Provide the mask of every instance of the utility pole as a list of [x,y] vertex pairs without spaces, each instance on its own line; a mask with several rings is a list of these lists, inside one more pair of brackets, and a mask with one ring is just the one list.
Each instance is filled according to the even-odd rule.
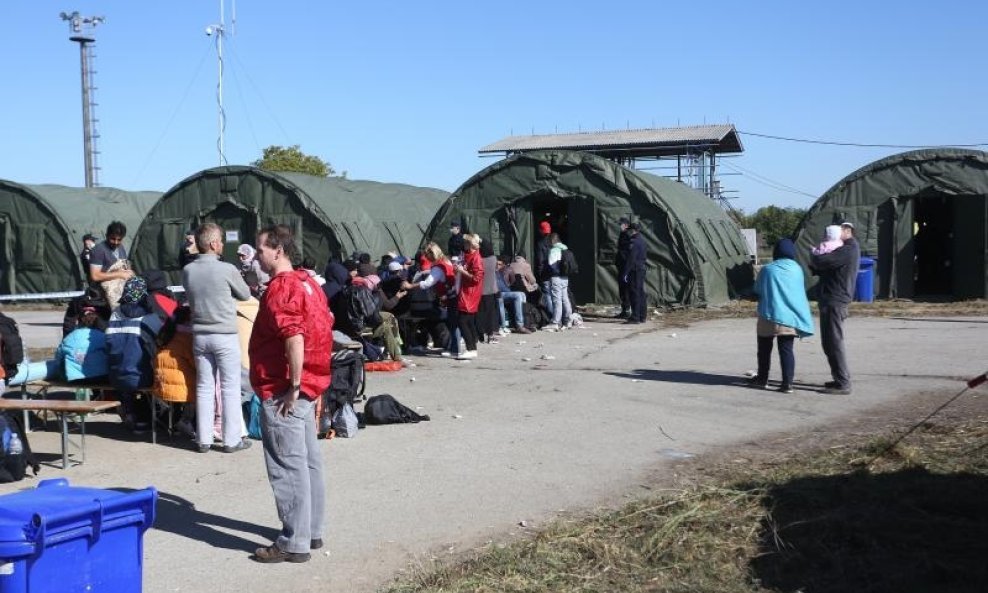
[[80,53],[82,103],[85,174],[85,187],[89,188],[99,186],[98,172],[100,168],[98,164],[98,150],[96,144],[99,137],[96,128],[95,108],[93,78],[95,71],[92,67],[96,57],[92,50],[92,46],[95,42],[95,37],[83,34],[83,28],[90,30],[105,22],[105,16],[82,17],[77,10],[70,14],[65,12],[60,13],[61,20],[69,22],[71,35],[70,40],[79,44]]

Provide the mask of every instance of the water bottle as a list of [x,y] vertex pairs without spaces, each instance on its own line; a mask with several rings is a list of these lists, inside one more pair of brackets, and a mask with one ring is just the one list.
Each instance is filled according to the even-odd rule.
[[9,448],[8,450],[10,455],[18,455],[23,453],[23,446],[21,441],[16,433],[12,433],[9,443]]

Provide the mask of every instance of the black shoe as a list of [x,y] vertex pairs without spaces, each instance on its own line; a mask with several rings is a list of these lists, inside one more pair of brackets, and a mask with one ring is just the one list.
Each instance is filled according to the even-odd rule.
[[822,393],[829,395],[850,395],[852,392],[850,386],[845,387],[841,387],[830,387],[823,389]]
[[631,312],[627,311],[621,311],[621,312],[615,315],[614,318],[617,319],[625,319],[629,318]]
[[794,389],[792,385],[783,384],[779,386],[778,392],[786,394],[790,394],[794,393]]
[[271,546],[258,548],[250,558],[261,563],[278,563],[282,562],[303,563],[310,560],[312,554],[306,553],[294,553],[282,551],[274,543]]
[[233,453],[247,449],[252,446],[252,442],[244,437],[237,445],[231,446],[224,446],[222,450],[226,453]]
[[323,540],[320,538],[315,538],[310,541],[310,549],[315,550],[319,549],[323,547]]
[[767,379],[761,379],[756,376],[748,378],[745,382],[748,387],[764,389],[767,388],[768,383]]
[[824,383],[824,388],[836,388],[841,387],[839,383],[835,381],[828,381]]

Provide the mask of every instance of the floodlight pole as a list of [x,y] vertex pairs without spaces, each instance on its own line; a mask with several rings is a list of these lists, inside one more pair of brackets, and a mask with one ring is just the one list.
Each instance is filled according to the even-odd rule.
[[[219,159],[219,166],[227,165],[227,160],[225,156],[225,113],[223,105],[223,84],[224,72],[223,49],[223,41],[225,34],[225,19],[224,8],[225,0],[219,0],[219,23],[207,26],[206,31],[207,36],[216,35],[216,44],[218,63],[217,102],[217,123],[218,127],[217,148]],[[235,7],[234,9],[234,20],[235,18]]]
[[93,116],[94,107],[91,96],[92,87],[91,74],[91,44],[95,43],[95,37],[81,34],[84,26],[90,30],[105,21],[105,17],[100,16],[88,17],[82,17],[77,10],[69,14],[63,12],[59,15],[62,19],[69,22],[70,31],[76,35],[71,36],[70,40],[79,44],[80,50],[81,83],[83,126],[85,181],[85,187],[89,188],[99,186],[97,161],[96,156],[95,140],[98,136],[95,129],[96,120]]

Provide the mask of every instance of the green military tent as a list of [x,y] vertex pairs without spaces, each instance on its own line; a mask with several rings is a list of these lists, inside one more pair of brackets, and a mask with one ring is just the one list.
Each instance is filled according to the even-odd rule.
[[[853,222],[863,255],[876,258],[874,286],[878,297],[985,298],[988,294],[988,256],[988,199],[988,152],[944,148],[912,151],[890,156],[865,166],[841,180],[818,199],[808,211],[795,234],[801,264],[808,264],[810,248],[821,240],[826,226],[844,221]],[[808,275],[809,283],[816,282]]]
[[275,173],[244,166],[224,166],[197,172],[168,190],[146,217],[135,239],[132,257],[138,270],[157,268],[168,272],[173,282],[179,281],[179,254],[186,230],[205,222],[215,222],[224,229],[226,246],[223,256],[230,262],[238,261],[235,252],[240,243],[254,244],[257,231],[264,226],[276,223],[288,224],[294,229],[303,257],[311,257],[320,269],[330,258],[361,251],[377,258],[391,250],[411,256],[421,241],[426,223],[449,194],[443,191],[400,184],[359,181],[336,177],[327,178],[294,173]]
[[648,250],[646,290],[650,304],[698,306],[726,302],[752,283],[752,273],[743,236],[737,226],[713,200],[681,183],[630,169],[589,153],[556,150],[528,152],[506,158],[477,173],[454,192],[433,219],[425,235],[446,249],[451,221],[461,221],[467,231],[492,238],[496,254],[522,254],[531,261],[537,239],[536,227],[540,221],[549,221],[575,255],[581,271],[569,281],[577,303],[618,304],[619,298],[615,261],[620,218],[627,217],[640,221]]
[[0,294],[31,294],[75,290],[83,286],[88,273],[83,267],[78,255],[82,248],[82,236],[88,232],[102,238],[107,225],[117,219],[125,224],[131,236],[161,194],[157,192],[129,192],[111,188],[79,188],[56,185],[28,185],[0,179]]

